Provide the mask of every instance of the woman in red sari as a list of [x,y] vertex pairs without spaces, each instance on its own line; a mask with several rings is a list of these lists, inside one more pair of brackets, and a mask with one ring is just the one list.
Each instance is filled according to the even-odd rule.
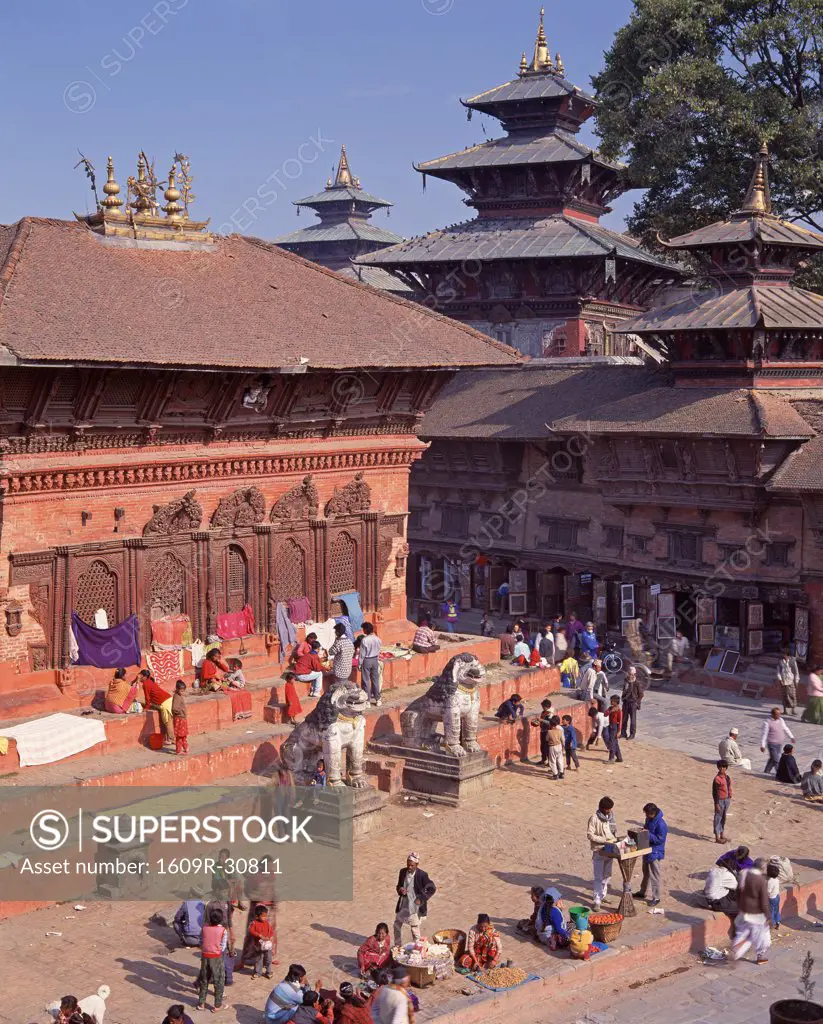
[[469,931],[465,955],[460,959],[460,966],[472,971],[484,971],[492,969],[499,963],[501,955],[501,942],[500,935],[492,924],[488,915],[480,913],[477,920],[477,924]]
[[296,724],[295,720],[298,715],[302,714],[302,708],[294,681],[296,674],[292,671],[287,671],[283,673],[283,678],[285,682],[284,692],[285,704],[283,715],[286,724]]
[[365,979],[374,976],[376,972],[387,966],[391,959],[391,944],[389,938],[389,931],[387,923],[379,923],[376,928],[374,934],[367,939],[360,947],[357,955],[361,976]]

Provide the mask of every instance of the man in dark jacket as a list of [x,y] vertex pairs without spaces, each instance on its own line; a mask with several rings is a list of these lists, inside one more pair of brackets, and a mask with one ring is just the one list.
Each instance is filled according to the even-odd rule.
[[801,780],[801,775],[795,758],[793,754],[793,744],[786,744],[783,749],[783,752],[778,765],[776,775],[776,780],[783,783],[790,784],[798,784]]
[[428,900],[436,893],[436,887],[426,872],[419,868],[419,855],[413,852],[408,855],[406,868],[400,870],[396,889],[398,896],[394,926],[394,945],[402,945],[402,926],[408,923],[414,941],[418,940],[423,933],[428,909]]
[[206,910],[205,901],[196,898],[184,901],[176,912],[173,924],[174,929],[181,941],[186,946],[195,947],[200,945],[200,938]]
[[642,878],[640,889],[636,895],[640,898],[645,898],[649,891],[650,897],[647,904],[651,907],[655,907],[660,904],[662,887],[661,881],[662,869],[662,863],[665,857],[665,848],[668,829],[661,810],[653,803],[647,803],[643,809],[646,818],[644,826],[649,833],[650,849],[643,857]]
[[642,700],[645,692],[642,680],[638,678],[636,666],[629,666],[624,675],[624,683],[622,693],[623,722],[620,738],[629,739],[634,739],[636,734],[637,720],[637,713],[640,709]]

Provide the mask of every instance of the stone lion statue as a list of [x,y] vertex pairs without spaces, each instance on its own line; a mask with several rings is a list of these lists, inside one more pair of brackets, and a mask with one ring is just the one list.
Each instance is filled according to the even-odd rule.
[[426,693],[412,702],[400,716],[402,736],[407,745],[434,750],[440,749],[440,738],[436,732],[437,724],[442,721],[444,726],[443,744],[447,752],[458,757],[483,750],[476,740],[480,707],[480,698],[476,688],[486,672],[474,654],[462,653],[451,659]]
[[367,788],[369,783],[364,774],[363,765],[365,738],[365,719],[363,713],[369,703],[367,695],[361,688],[348,685],[340,685],[332,688],[320,698],[317,705],[291,733],[281,748],[281,757],[286,769],[294,773],[297,784],[304,785],[309,783],[319,757],[325,760],[329,786],[344,786],[346,774],[346,754],[348,754],[348,774],[353,788]]

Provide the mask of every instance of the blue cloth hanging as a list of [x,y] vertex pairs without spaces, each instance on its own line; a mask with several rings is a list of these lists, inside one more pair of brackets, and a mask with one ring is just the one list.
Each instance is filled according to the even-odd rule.
[[359,592],[354,591],[338,595],[335,599],[345,604],[346,611],[352,628],[355,632],[361,629],[364,620],[364,616],[361,608]]

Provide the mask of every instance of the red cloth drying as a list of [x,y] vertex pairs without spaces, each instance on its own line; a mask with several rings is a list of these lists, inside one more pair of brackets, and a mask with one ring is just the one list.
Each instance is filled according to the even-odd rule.
[[217,634],[224,640],[233,639],[250,635],[254,633],[255,626],[253,613],[251,607],[247,604],[241,611],[237,612],[218,615],[217,620]]
[[186,632],[191,633],[190,620],[186,614],[176,616],[166,616],[161,619],[151,621],[152,638],[156,644],[168,647],[181,647],[191,642],[191,636],[185,637]]
[[231,701],[233,720],[243,719],[252,717],[252,697],[250,692],[243,690],[240,691],[234,690],[227,691]]

